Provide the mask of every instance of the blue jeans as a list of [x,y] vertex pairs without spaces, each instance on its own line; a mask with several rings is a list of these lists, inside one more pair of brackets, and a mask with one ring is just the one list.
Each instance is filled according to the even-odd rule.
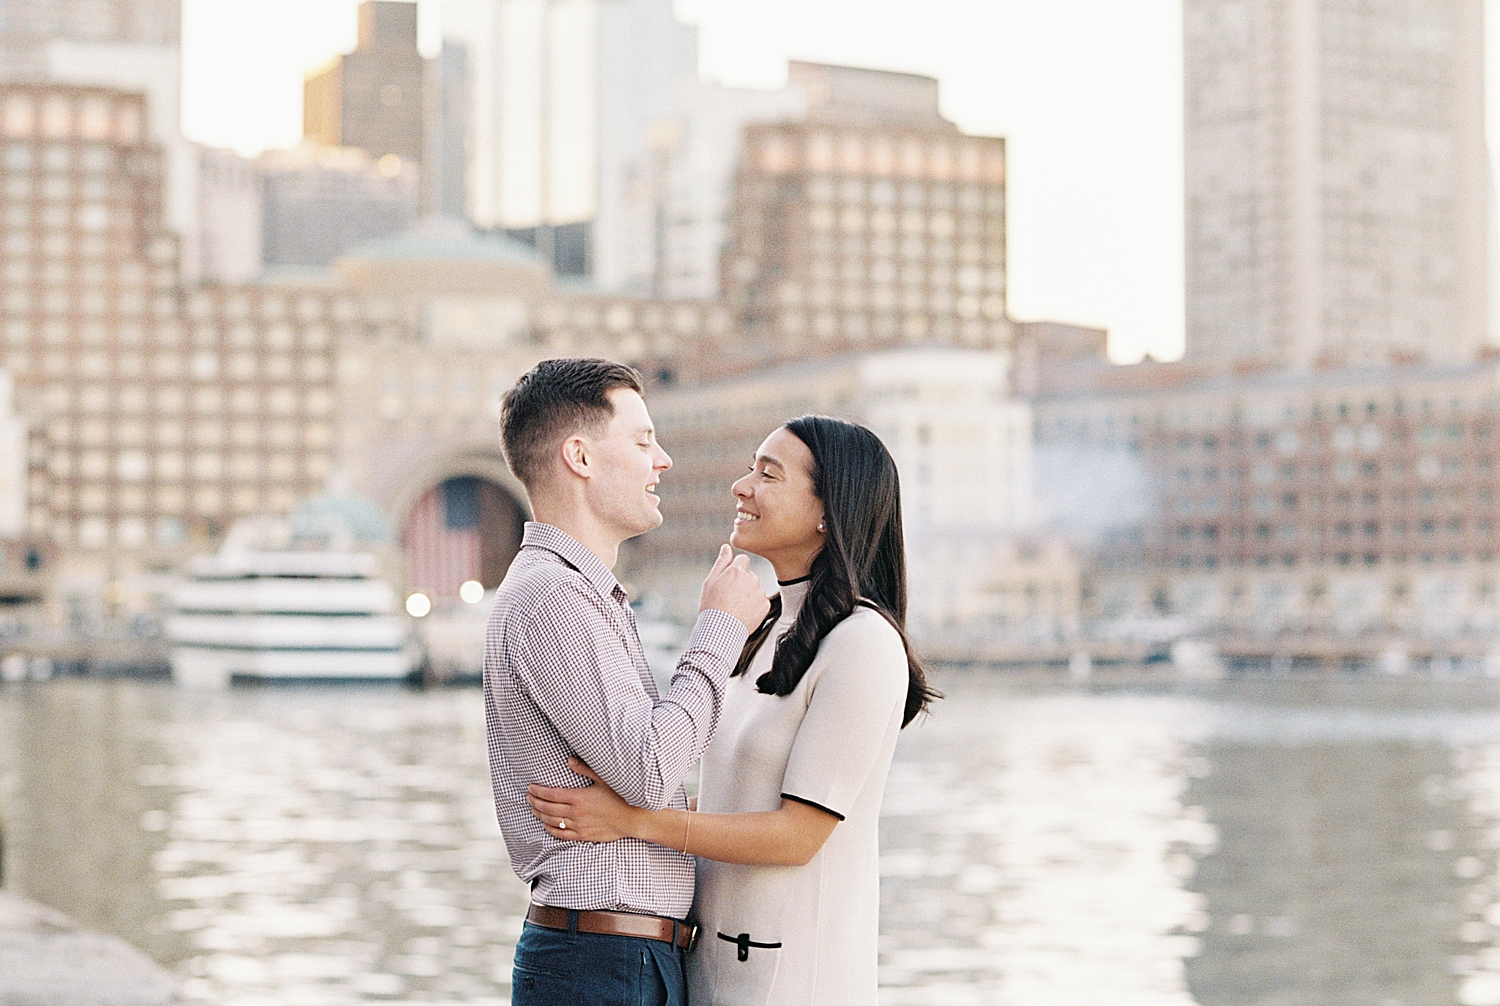
[[686,1006],[687,1000],[682,951],[665,941],[557,930],[526,923],[515,951],[511,1006]]

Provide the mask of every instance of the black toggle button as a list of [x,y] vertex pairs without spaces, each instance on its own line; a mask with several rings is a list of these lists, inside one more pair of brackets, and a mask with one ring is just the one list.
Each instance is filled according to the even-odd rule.
[[751,940],[748,933],[742,933],[735,937],[731,937],[721,932],[716,934],[720,940],[736,944],[738,949],[737,959],[742,962],[748,961],[749,948],[768,949],[775,949],[783,947],[780,942],[771,943],[757,942]]

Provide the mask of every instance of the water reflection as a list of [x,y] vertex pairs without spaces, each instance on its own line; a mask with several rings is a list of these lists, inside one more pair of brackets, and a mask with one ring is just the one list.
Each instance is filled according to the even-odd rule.
[[1179,704],[1073,696],[975,702],[974,681],[953,686],[941,714],[906,739],[888,791],[883,843],[883,1002],[892,1004],[979,1003],[1086,1003],[1106,989],[1114,1003],[1190,1004],[1181,962],[1198,951],[1191,931],[1202,926],[1201,899],[1181,887],[1195,859],[1215,846],[1215,830],[1180,799],[1188,774],[1202,769],[1183,744]]
[[31,687],[10,687],[0,694],[0,824],[5,828],[4,882],[45,903],[61,907],[97,928],[131,936],[146,932],[159,919],[161,908],[155,894],[150,859],[164,838],[141,827],[142,820],[159,821],[168,808],[168,795],[136,783],[140,766],[161,760],[163,753],[156,739],[161,725],[160,704],[152,689],[90,685],[62,681]]
[[[882,1002],[890,1006],[1093,1003],[1100,997],[1141,1006],[1329,1004],[1500,1006],[1500,721],[1490,689],[1375,695],[1367,683],[1311,692],[1293,682],[1256,687],[1232,682],[1200,695],[1028,687],[1013,680],[950,673],[938,715],[902,738],[883,820]],[[6,879],[19,890],[133,942],[182,975],[187,1001],[230,1004],[503,1003],[526,893],[510,872],[489,799],[479,693],[279,689],[204,696],[133,683],[60,681],[0,691],[0,805],[7,821]]]
[[1500,876],[1496,876],[1496,849],[1500,847],[1500,744],[1480,744],[1460,751],[1454,759],[1458,778],[1450,780],[1435,775],[1424,782],[1424,795],[1435,802],[1466,802],[1469,841],[1460,845],[1449,832],[1435,831],[1426,836],[1429,849],[1449,854],[1456,883],[1466,887],[1457,934],[1462,950],[1453,960],[1453,972],[1460,976],[1458,1000],[1466,1006],[1500,1006],[1500,900]]
[[[240,1005],[342,1003],[367,999],[503,1003],[507,997],[511,954],[527,898],[504,858],[490,800],[477,692],[411,695],[394,691],[273,691],[204,698],[159,689],[71,683],[33,692],[7,710],[28,740],[1,755],[8,771],[27,781],[18,787],[19,834],[11,856],[16,887],[75,914],[82,922],[118,932],[184,975],[187,1000]],[[72,800],[63,765],[100,779],[93,787],[134,794],[115,811]],[[136,744],[82,742],[103,720],[93,709],[134,703],[123,730],[141,738]],[[136,920],[124,920],[108,906],[122,895],[150,906]],[[134,836],[125,856],[107,850],[123,834]],[[104,763],[124,746],[128,756]],[[66,806],[71,823],[52,812]]]
[[1205,895],[1210,922],[1201,935],[1204,952],[1188,964],[1189,983],[1203,1006],[1251,1003],[1405,1005],[1456,1002],[1452,961],[1458,950],[1459,916],[1465,881],[1455,876],[1454,863],[1466,855],[1472,839],[1462,801],[1451,797],[1452,752],[1441,744],[1417,740],[1377,740],[1357,745],[1304,740],[1287,743],[1212,740],[1204,749],[1214,771],[1190,785],[1187,798],[1203,806],[1223,837],[1220,848],[1202,861],[1190,885]]

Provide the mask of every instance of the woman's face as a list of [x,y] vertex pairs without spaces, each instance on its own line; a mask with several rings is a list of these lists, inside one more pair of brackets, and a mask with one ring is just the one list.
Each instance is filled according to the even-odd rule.
[[733,484],[732,491],[738,504],[730,544],[770,560],[782,580],[805,576],[827,536],[818,529],[824,518],[824,507],[813,491],[811,452],[798,436],[781,427],[768,436],[757,451],[751,471]]

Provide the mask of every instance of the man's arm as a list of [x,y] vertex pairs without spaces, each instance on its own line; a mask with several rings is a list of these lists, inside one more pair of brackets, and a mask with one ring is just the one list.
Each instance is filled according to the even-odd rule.
[[[702,611],[665,697],[653,703],[626,648],[583,584],[566,582],[548,597],[547,603],[528,617],[513,650],[520,684],[581,760],[591,766],[620,796],[637,807],[665,808],[710,740],[720,710],[727,678],[748,634],[741,620],[721,610]],[[565,785],[579,784],[584,780],[574,775]]]

